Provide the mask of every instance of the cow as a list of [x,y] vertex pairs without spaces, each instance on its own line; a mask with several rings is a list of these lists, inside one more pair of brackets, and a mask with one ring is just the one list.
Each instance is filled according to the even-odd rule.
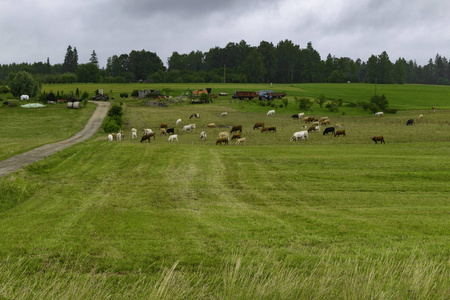
[[190,119],[195,118],[199,118],[199,113],[195,113],[191,114],[192,115],[188,118]]
[[270,110],[267,112],[267,116],[274,116],[275,114],[275,110]]
[[329,135],[327,134],[332,133],[334,136],[335,132],[335,128],[333,127],[328,127],[323,131],[323,135]]
[[166,129],[166,132],[169,134],[174,134],[174,130],[176,129],[173,128],[170,128]]
[[380,116],[380,117],[384,115],[384,113],[382,112],[377,112],[376,111],[375,116]]
[[336,137],[341,135],[346,136],[345,129],[343,129],[339,130],[335,131],[335,132],[334,136]]
[[238,134],[234,134],[231,139],[232,140],[236,139],[240,139],[241,138],[241,134],[240,133]]
[[406,124],[407,126],[412,125],[414,125],[414,119],[409,119]]
[[229,142],[227,137],[220,137],[218,138],[217,139],[215,145],[221,144],[219,145],[223,145],[222,144],[228,145],[228,141]]
[[253,129],[257,129],[265,127],[264,126],[264,122],[257,122],[253,127]]
[[230,129],[230,133],[237,132],[238,130],[241,134],[242,132],[242,125],[237,125],[239,126],[233,126],[231,130]]
[[298,131],[300,132],[295,132],[291,138],[290,139],[291,143],[293,141],[304,140],[306,138],[308,140],[309,140],[308,133],[307,131]]
[[299,115],[298,114],[294,114],[291,116],[293,119],[297,119],[298,120],[299,119]]
[[377,144],[378,144],[378,140],[382,145],[384,143],[385,145],[385,141],[383,136],[382,135],[380,136],[376,136],[372,137],[372,140]]
[[[145,134],[147,135],[143,135],[140,142],[142,143],[143,142],[148,141],[150,144],[151,136],[150,134]],[[154,137],[154,132],[153,135]]]

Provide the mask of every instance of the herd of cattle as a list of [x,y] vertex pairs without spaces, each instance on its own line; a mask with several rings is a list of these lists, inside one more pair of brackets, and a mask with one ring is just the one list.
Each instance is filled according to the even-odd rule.
[[[321,126],[328,126],[331,122],[328,117],[314,118],[316,117],[305,117],[305,113],[293,114],[292,119],[297,120],[301,119],[304,123],[301,131],[294,132],[290,138],[290,142],[305,140],[309,140],[309,133],[314,132],[320,132]],[[230,126],[232,130],[220,132],[216,140],[215,145],[228,145],[230,141],[236,140],[235,145],[245,145],[247,139],[242,136],[242,124],[235,126]],[[168,136],[168,142],[178,141],[178,134],[175,133],[175,127],[169,128],[168,123],[161,123],[159,130],[159,136]],[[335,137],[346,136],[345,129],[342,129],[340,123],[333,126],[326,127],[323,131],[323,136],[331,134]],[[142,136],[140,142],[150,142],[152,137],[156,140],[156,134],[152,129],[144,128],[142,131]],[[266,127],[264,122],[258,122],[253,126],[253,130],[258,129],[261,133],[268,132],[277,132],[276,127]],[[112,133],[108,135],[108,141],[121,141],[125,136],[123,131],[116,133]],[[196,127],[196,123],[184,125],[181,130],[181,134],[193,131]],[[370,137],[376,144],[385,142],[383,135]],[[201,131],[199,138],[201,140],[207,140],[207,135],[206,131]],[[131,134],[132,139],[137,138],[137,128],[132,128]],[[189,120],[200,118],[199,112],[190,115]],[[208,128],[216,128],[216,123],[210,123],[205,126]],[[266,115],[269,117],[275,115],[275,110],[270,110]],[[413,119],[409,119],[406,124],[408,126],[415,124]],[[375,116],[383,117],[383,112],[376,112]],[[175,125],[181,125],[181,118],[175,121]],[[226,117],[228,113],[222,112],[220,117]],[[418,121],[423,120],[423,115],[419,114]]]

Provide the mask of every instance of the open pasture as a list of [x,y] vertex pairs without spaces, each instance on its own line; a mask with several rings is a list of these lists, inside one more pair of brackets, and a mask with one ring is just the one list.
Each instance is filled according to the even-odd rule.
[[91,104],[85,108],[77,110],[67,109],[65,104],[51,105],[45,108],[22,108],[18,107],[14,108],[0,109],[0,127],[3,128],[0,138],[0,161],[9,157],[43,145],[67,139],[83,128],[95,109],[95,105]]
[[[289,142],[292,133],[301,130],[302,121],[292,119],[290,110],[278,109],[274,117],[266,117],[269,108],[253,104],[222,100],[206,105],[176,105],[166,108],[144,107],[135,102],[124,102],[125,139],[121,142],[109,142],[102,131],[89,140],[71,147],[0,180],[0,296],[5,298],[142,299],[447,299],[449,294],[450,256],[449,222],[450,202],[449,110],[437,110],[434,114],[425,109],[405,110],[386,116],[328,114],[317,109],[306,115],[329,116],[332,125],[338,123],[347,130],[347,137],[323,136],[321,132],[309,134],[310,141]],[[229,130],[231,125],[242,125],[246,146],[215,146],[215,140],[219,132]],[[161,122],[175,128],[180,141],[170,142],[158,132]],[[157,138],[149,143],[139,143],[142,128],[152,128]],[[264,133],[252,128],[256,121],[277,127],[277,131]],[[387,144],[376,145],[370,138],[375,135],[384,135]],[[182,125],[196,123],[194,132],[180,133]],[[131,140],[131,128],[138,128],[138,139]],[[405,126],[409,117],[417,120],[414,126]],[[208,135],[207,141],[198,139],[203,129]],[[200,113],[200,119],[188,119],[192,113]],[[219,128],[205,128],[213,121]],[[417,122],[418,114],[424,114],[423,121]],[[182,119],[181,125],[174,125],[178,118]],[[228,117],[220,117],[225,110]]]

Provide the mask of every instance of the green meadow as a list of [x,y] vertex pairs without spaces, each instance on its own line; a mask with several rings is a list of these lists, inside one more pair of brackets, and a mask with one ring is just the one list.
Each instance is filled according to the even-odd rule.
[[[404,85],[377,85],[377,94],[385,93],[392,107],[400,109],[397,113],[376,117],[358,108],[341,107],[336,114],[315,105],[307,116],[328,116],[333,124],[341,124],[347,137],[324,136],[321,132],[309,134],[309,141],[289,142],[291,134],[302,129],[302,121],[292,119],[290,115],[300,112],[293,97],[317,97],[323,92],[327,98],[342,99],[346,102],[369,101],[375,85],[320,84],[272,86],[274,90],[288,92],[288,107],[279,107],[283,102],[278,99],[275,117],[265,116],[270,108],[251,101],[233,101],[230,96],[216,98],[211,104],[192,104],[181,102],[164,107],[147,107],[142,99],[120,99],[119,94],[137,89],[170,88],[175,98],[188,88],[201,89],[205,85],[161,85],[156,87],[136,84],[102,87],[98,85],[44,86],[46,91],[92,91],[101,87],[123,105],[125,140],[108,143],[106,133],[99,131],[94,137],[0,179],[0,299],[447,299],[450,294],[450,184],[450,105],[447,87]],[[13,146],[0,146],[2,159],[40,145],[68,137],[82,128],[96,106],[90,103],[80,110],[67,110],[63,104],[35,110],[1,108],[0,126],[14,129],[15,134],[2,133],[2,142]],[[232,125],[242,125],[246,145],[215,146],[217,135]],[[207,85],[216,93],[271,88],[254,85]],[[137,128],[139,139],[143,128],[151,128],[158,134],[149,144],[131,138],[131,128]],[[164,122],[175,128],[179,142],[170,142],[157,131]],[[251,129],[256,121],[277,127],[275,134]],[[375,135],[383,135],[387,144],[375,144],[370,138]],[[195,131],[181,133],[182,125],[196,123]],[[201,130],[208,134],[207,141],[198,139]],[[200,113],[200,119],[188,119],[192,113]],[[413,126],[405,126],[409,118],[417,120]],[[206,128],[213,121],[218,128]],[[174,125],[180,117],[183,124]],[[32,127],[25,119],[33,119]]]

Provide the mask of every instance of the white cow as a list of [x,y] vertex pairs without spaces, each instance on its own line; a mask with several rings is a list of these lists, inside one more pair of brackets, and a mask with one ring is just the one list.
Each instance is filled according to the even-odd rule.
[[178,139],[177,134],[176,134],[169,136],[168,140],[169,142],[176,141],[178,142]]
[[207,135],[205,131],[202,131],[200,134],[199,140],[200,139],[208,140],[207,139]]
[[299,113],[298,116],[299,118],[303,118],[305,114],[303,113]]
[[109,142],[113,142],[113,135],[111,134],[108,135],[108,140]]
[[382,112],[377,112],[376,111],[375,116],[382,116],[385,114]]
[[291,142],[293,141],[304,140],[306,138],[308,140],[309,140],[308,133],[308,131],[298,131],[300,132],[295,132],[291,138],[290,140]]
[[221,117],[226,117],[227,116],[227,112],[222,112],[221,115]]
[[122,139],[122,133],[120,132],[118,132],[116,136],[117,137],[117,141],[119,141],[119,143]]
[[147,135],[151,133],[152,133],[154,132],[150,129],[143,129],[143,135]]
[[274,116],[275,114],[275,110],[270,110],[267,114],[267,116]]
[[176,125],[182,124],[181,123],[181,121],[183,120],[179,119],[176,121]]
[[189,130],[190,132],[191,128],[191,125],[185,125],[182,130],[182,132],[188,131]]
[[132,128],[131,130],[132,138],[137,138],[137,129],[136,128]]

